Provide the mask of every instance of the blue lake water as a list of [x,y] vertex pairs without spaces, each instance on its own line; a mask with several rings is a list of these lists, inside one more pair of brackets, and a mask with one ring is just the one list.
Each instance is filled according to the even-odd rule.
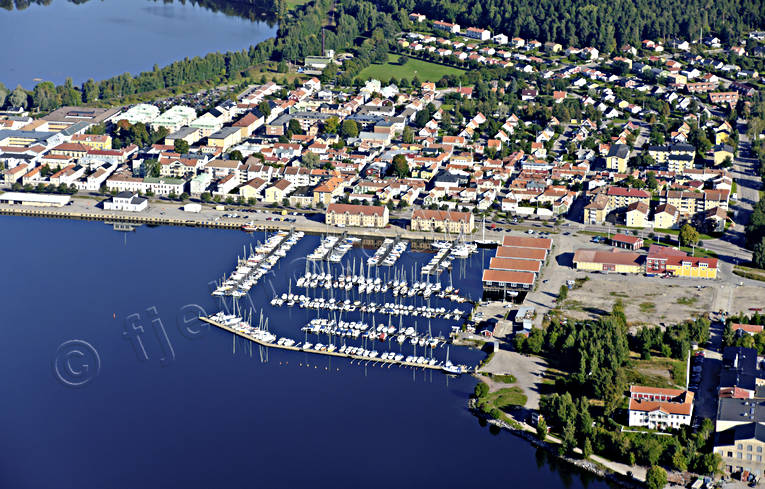
[[90,78],[100,80],[127,72],[134,74],[152,69],[155,64],[163,66],[186,57],[201,56],[211,52],[235,51],[245,49],[275,35],[275,25],[210,10],[191,2],[164,2],[145,0],[92,0],[77,4],[63,0],[53,0],[47,5],[33,4],[22,10],[0,10],[0,30],[7,42],[0,43],[0,81],[11,88],[19,84],[30,89],[36,84],[36,78],[62,84],[68,76],[78,85]]
[[[524,441],[506,433],[493,434],[465,409],[475,382],[471,377],[448,378],[440,372],[352,365],[348,361],[295,352],[270,351],[267,358],[226,332],[184,320],[200,308],[214,312],[217,300],[210,296],[210,282],[231,270],[242,247],[264,237],[240,232],[171,227],[141,228],[132,233],[119,233],[102,223],[0,216],[2,269],[0,292],[3,307],[0,382],[4,398],[0,406],[0,488],[197,488],[272,487],[471,488],[494,484],[516,488],[565,487],[607,487],[606,483],[558,466]],[[283,258],[274,273],[251,290],[252,304],[268,318],[271,330],[298,338],[300,326],[316,312],[270,307],[270,298],[287,290],[290,279],[305,270],[303,258],[319,240],[308,235]],[[464,279],[456,267],[451,280],[468,295],[477,292],[479,269],[465,270]],[[92,349],[81,347],[64,369],[60,346],[71,340],[85,341]],[[483,354],[455,347],[456,360],[475,363]],[[424,262],[431,255],[420,253],[407,256],[400,269]],[[353,249],[344,261],[357,259],[374,250]],[[433,321],[432,329],[448,333],[449,323]],[[141,328],[141,348],[136,348],[136,328]],[[90,381],[76,388],[62,381],[74,382]],[[471,258],[479,263],[493,252]]]

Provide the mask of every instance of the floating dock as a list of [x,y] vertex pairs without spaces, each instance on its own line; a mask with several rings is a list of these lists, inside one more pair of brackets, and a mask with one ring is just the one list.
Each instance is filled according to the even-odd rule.
[[421,364],[410,362],[368,357],[337,352],[323,351],[302,348],[297,346],[291,346],[283,345],[261,341],[227,326],[219,323],[207,317],[199,317],[199,319],[207,323],[265,347],[292,351],[309,353],[333,357],[338,357],[376,363],[384,365],[386,364],[393,365],[442,371],[455,374],[460,373],[469,373],[470,369],[464,368],[462,372],[447,372],[442,365],[437,365]]

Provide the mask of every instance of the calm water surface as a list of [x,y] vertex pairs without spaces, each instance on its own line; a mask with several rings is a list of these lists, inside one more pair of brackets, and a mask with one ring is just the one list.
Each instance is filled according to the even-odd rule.
[[0,29],[6,42],[0,42],[0,81],[12,88],[19,84],[31,89],[38,78],[60,84],[69,76],[77,86],[90,78],[100,80],[127,72],[134,74],[152,69],[155,64],[163,66],[186,57],[201,56],[214,51],[226,52],[245,49],[275,35],[277,27],[210,10],[188,2],[157,2],[146,0],[91,0],[78,5],[64,0],[52,0],[49,5],[33,4],[23,10],[0,10]]
[[[167,227],[139,228],[135,233],[117,233],[104,223],[0,217],[2,269],[0,295],[3,307],[0,382],[3,394],[0,413],[0,487],[25,488],[229,488],[272,487],[469,488],[493,486],[519,488],[605,488],[606,484],[555,465],[522,440],[505,433],[494,435],[466,410],[466,401],[475,384],[469,376],[448,379],[442,374],[398,368],[365,367],[302,353],[270,351],[267,358],[226,332],[184,323],[184,312],[217,310],[216,300],[210,296],[209,282],[230,271],[242,248],[264,237],[239,232]],[[268,306],[273,294],[287,291],[290,279],[305,271],[304,257],[319,239],[307,236],[283,258],[274,274],[251,290],[252,305],[266,316],[273,331],[299,338],[299,327],[316,313]],[[75,339],[87,341],[99,355],[100,368],[89,383],[75,389],[56,377],[56,351],[63,342]],[[451,280],[468,295],[478,291],[479,266],[469,270],[455,269]],[[452,358],[474,364],[483,355],[464,349],[452,349]],[[426,262],[430,255],[417,252],[400,265],[402,269]],[[122,334],[142,325],[142,350]],[[368,250],[354,249],[347,258],[359,262]],[[94,359],[73,357],[74,364],[95,367]],[[431,325],[448,333],[449,322]],[[489,259],[477,254],[469,265]]]

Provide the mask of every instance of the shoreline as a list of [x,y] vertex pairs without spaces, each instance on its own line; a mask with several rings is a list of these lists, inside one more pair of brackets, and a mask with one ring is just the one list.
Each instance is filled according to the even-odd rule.
[[[253,221],[242,218],[228,218],[210,219],[201,214],[193,213],[179,217],[106,212],[99,209],[85,210],[65,210],[61,208],[43,207],[27,208],[3,203],[0,207],[0,215],[95,221],[102,221],[108,223],[115,223],[202,227],[214,229],[240,230],[243,225]],[[311,234],[327,234],[342,235],[346,234],[369,238],[399,238],[412,241],[456,241],[460,235],[434,232],[413,231],[392,225],[385,228],[346,227],[342,228],[300,218],[297,222],[288,222],[275,220],[254,222],[255,232],[268,231],[296,230]],[[500,240],[503,235],[504,231],[486,231],[486,238]],[[281,217],[279,210],[267,211],[277,217]],[[477,232],[465,236],[471,240],[476,238]],[[244,212],[253,213],[253,210]]]
[[598,477],[603,480],[614,483],[626,488],[635,489],[644,488],[644,483],[634,477],[628,479],[628,476],[601,466],[598,462],[584,459],[578,459],[559,454],[556,446],[546,441],[539,440],[535,434],[523,428],[517,428],[503,421],[490,417],[475,407],[474,402],[475,400],[471,397],[468,401],[467,407],[471,414],[502,430],[508,431],[511,434],[525,440],[538,449],[543,449],[556,460],[563,462],[570,466],[584,472],[587,472]]

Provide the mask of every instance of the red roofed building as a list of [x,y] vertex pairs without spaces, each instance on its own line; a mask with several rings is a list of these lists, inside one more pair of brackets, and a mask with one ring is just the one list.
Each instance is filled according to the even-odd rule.
[[342,227],[349,226],[363,227],[382,228],[388,225],[389,217],[388,207],[382,206],[359,205],[347,204],[333,203],[328,205],[325,215],[325,222],[330,225],[334,225]]
[[547,250],[549,252],[552,247],[552,239],[548,238],[538,238],[522,236],[504,236],[502,246],[507,246],[527,248],[535,248]]
[[473,214],[468,212],[445,211],[424,209],[417,209],[412,212],[411,225],[411,231],[445,231],[449,233],[463,233],[467,234],[472,233],[475,226]]
[[672,389],[637,386],[630,386],[629,426],[636,426],[647,427],[651,429],[676,428],[690,424],[693,411],[693,405],[694,393],[679,389]]
[[762,325],[750,324],[732,323],[730,326],[732,331],[735,333],[738,331],[742,331],[742,333],[747,333],[753,335],[762,332],[764,328]]
[[542,261],[520,259],[496,257],[491,258],[489,268],[495,270],[504,270],[515,271],[530,272],[537,274],[541,271]]
[[668,273],[678,277],[701,278],[707,278],[714,279],[717,275],[718,260],[716,258],[698,257],[692,257],[682,251],[672,247],[656,245],[654,244],[649,248],[649,252],[646,260],[646,274],[652,275]]
[[626,207],[635,202],[643,202],[648,205],[650,205],[651,193],[638,189],[610,186],[607,191],[609,209],[618,209],[616,208]]
[[623,234],[614,234],[610,239],[612,245],[616,247],[628,249],[635,251],[643,247],[643,239],[639,237],[635,236],[631,236]]

